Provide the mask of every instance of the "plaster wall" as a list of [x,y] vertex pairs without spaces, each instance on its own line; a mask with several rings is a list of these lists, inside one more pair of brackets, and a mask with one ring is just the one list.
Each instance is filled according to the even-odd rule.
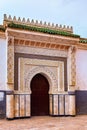
[[5,39],[1,39],[0,37],[0,90],[5,90],[6,89],[6,85],[7,71],[7,49],[6,40]]
[[76,77],[77,79],[76,90],[87,90],[87,50],[82,50],[78,49],[76,55]]

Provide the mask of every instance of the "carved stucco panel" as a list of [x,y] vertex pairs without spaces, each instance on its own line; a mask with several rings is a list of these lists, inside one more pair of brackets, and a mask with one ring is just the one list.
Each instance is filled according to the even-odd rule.
[[73,91],[74,89],[75,91],[76,81],[76,46],[72,46],[69,48],[68,55],[68,78],[69,90]]
[[58,73],[58,91],[64,91],[64,62],[59,62]]
[[12,37],[8,37],[7,40],[8,45],[7,50],[7,89],[13,90],[14,88],[13,84],[14,86],[14,38]]
[[76,47],[72,47],[71,58],[71,63],[72,61],[71,65],[71,69],[72,79],[72,85],[75,86],[76,84]]
[[18,69],[19,67],[18,71],[19,69],[18,76],[19,80],[17,81],[19,81],[18,88],[19,91],[26,91],[31,93],[31,91],[30,84],[32,79],[36,74],[40,73],[46,77],[49,83],[50,87],[49,93],[57,94],[58,92],[63,91],[64,91],[64,62],[60,61],[46,60],[35,59],[25,58],[19,58],[19,62]]
[[58,91],[57,85],[58,87],[57,79],[55,75],[51,70],[46,67],[42,66],[38,66],[40,67],[36,67],[30,71],[25,79],[25,83],[26,87],[25,85],[26,90],[29,90],[31,93],[30,84],[32,79],[36,74],[40,73],[46,77],[50,85],[50,88],[49,93],[57,93]]

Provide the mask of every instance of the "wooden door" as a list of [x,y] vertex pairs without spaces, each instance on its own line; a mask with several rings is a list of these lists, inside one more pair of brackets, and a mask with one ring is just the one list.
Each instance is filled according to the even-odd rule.
[[34,76],[31,82],[31,92],[32,90],[31,99],[31,114],[32,116],[36,116],[49,115],[49,93],[48,95],[49,88],[49,84],[47,80],[43,75],[39,74],[38,74]]

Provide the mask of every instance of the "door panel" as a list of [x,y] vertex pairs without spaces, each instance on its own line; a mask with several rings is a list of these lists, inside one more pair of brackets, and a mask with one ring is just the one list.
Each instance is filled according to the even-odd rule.
[[31,97],[31,115],[34,116],[48,115],[49,113],[49,97],[48,93],[49,89],[49,84],[47,80],[43,75],[39,74],[35,75],[37,76],[34,76],[31,82],[31,88],[32,92]]

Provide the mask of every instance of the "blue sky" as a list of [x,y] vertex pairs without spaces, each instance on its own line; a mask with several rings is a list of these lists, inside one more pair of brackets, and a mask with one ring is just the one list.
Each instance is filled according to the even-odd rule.
[[87,0],[1,0],[0,3],[0,24],[4,23],[3,22],[3,14],[9,14],[13,17],[14,15],[18,17],[19,15],[22,19],[23,17],[32,19],[45,21],[57,24],[61,24],[66,25],[73,26],[74,30],[74,33],[81,35],[81,37],[83,37],[87,38]]

